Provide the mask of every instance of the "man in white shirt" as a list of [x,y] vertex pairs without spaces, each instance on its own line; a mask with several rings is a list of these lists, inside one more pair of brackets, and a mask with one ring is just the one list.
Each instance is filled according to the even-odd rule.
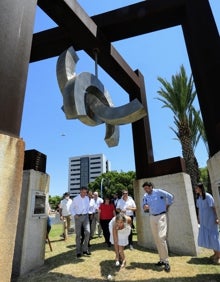
[[[72,202],[70,209],[71,213],[74,217],[75,221],[76,243],[76,254],[77,258],[81,257],[82,253],[85,255],[91,255],[91,254],[88,248],[89,241],[90,235],[89,211],[90,206],[89,203],[89,199],[88,194],[87,196],[88,191],[87,187],[81,187],[80,190],[80,194],[75,197]],[[84,239],[81,245],[81,232],[83,227],[84,233]]]
[[93,195],[93,199],[91,199],[90,205],[94,206],[93,207],[93,216],[91,226],[91,232],[90,237],[93,239],[96,228],[97,224],[98,226],[98,236],[101,237],[101,235],[102,231],[101,226],[99,222],[99,208],[102,203],[103,203],[103,199],[102,198],[98,196],[98,192],[94,192]]
[[[132,197],[130,196],[128,196],[128,192],[127,190],[123,190],[121,199],[119,199],[117,203],[116,210],[119,213],[123,213],[131,218],[132,222],[131,223],[132,228],[133,226],[134,213],[136,210],[136,205]],[[133,238],[132,229],[131,232],[129,236],[129,245],[131,250],[133,250]]]
[[63,235],[65,240],[66,240],[70,231],[71,220],[71,216],[70,207],[72,203],[72,199],[70,199],[70,195],[67,191],[64,195],[63,200],[61,200],[59,210],[60,215],[60,219],[63,220],[64,226],[64,231]]

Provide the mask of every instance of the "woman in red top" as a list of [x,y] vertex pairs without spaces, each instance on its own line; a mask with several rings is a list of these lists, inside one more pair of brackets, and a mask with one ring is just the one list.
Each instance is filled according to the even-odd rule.
[[115,208],[114,204],[110,202],[110,198],[107,196],[105,196],[104,201],[100,206],[99,209],[99,216],[100,224],[102,228],[106,244],[107,242],[108,247],[111,247],[110,239],[109,224],[109,223],[114,216],[116,215]]

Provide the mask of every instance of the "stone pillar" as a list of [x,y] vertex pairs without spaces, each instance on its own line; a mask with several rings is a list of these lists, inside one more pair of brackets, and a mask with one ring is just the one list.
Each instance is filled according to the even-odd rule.
[[38,268],[44,264],[46,231],[48,213],[47,209],[49,186],[49,176],[45,173],[31,169],[29,170],[24,170],[23,175],[22,194],[20,204],[18,223],[17,230],[13,263],[12,274],[12,279],[27,273],[32,270]]
[[22,183],[23,163],[24,157],[24,142],[20,139],[1,134],[0,135],[0,197],[1,201],[0,208],[0,224],[1,228],[0,245],[0,261],[1,277],[2,281],[6,282],[11,281],[11,276],[13,256],[14,252],[15,240],[18,216],[20,200],[21,189]]
[[207,165],[211,182],[212,193],[215,201],[215,205],[217,210],[218,217],[220,220],[220,172],[219,174],[220,168],[220,152],[218,152],[212,157],[208,160]]
[[198,254],[198,247],[197,243],[198,231],[198,225],[192,187],[189,175],[185,173],[177,173],[173,174],[137,180],[134,183],[135,201],[137,205],[137,209],[136,216],[137,224],[138,244],[149,249],[156,249],[156,248],[151,231],[149,219],[149,214],[143,212],[142,204],[143,202],[143,196],[145,192],[142,186],[145,181],[150,181],[154,183],[155,188],[161,188],[173,194],[174,196],[174,204],[169,208],[168,219],[168,247],[170,252],[177,254],[194,256]]

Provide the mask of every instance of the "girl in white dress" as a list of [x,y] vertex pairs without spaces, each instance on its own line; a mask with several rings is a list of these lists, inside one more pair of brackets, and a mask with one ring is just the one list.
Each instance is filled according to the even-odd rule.
[[119,213],[109,222],[110,240],[110,242],[115,245],[114,246],[116,256],[115,261],[116,259],[116,266],[119,266],[121,261],[121,268],[125,267],[126,261],[125,259],[124,248],[129,243],[128,241],[128,237],[131,231],[131,219],[130,217],[125,215],[126,214]]

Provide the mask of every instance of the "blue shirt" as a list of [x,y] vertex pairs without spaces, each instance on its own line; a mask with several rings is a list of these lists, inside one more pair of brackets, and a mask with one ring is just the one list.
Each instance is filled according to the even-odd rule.
[[153,189],[151,194],[145,193],[144,196],[143,201],[143,205],[148,205],[149,207],[149,213],[155,215],[155,214],[159,214],[163,212],[166,212],[167,206],[167,205],[171,205],[173,202],[174,196],[170,193],[164,190],[160,189]]

